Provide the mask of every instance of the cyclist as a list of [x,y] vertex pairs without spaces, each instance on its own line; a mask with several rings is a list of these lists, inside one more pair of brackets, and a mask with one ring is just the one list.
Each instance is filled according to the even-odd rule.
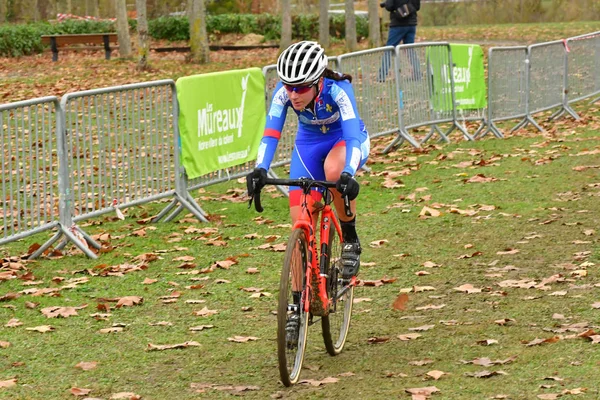
[[[354,176],[357,170],[365,164],[370,148],[368,132],[359,116],[351,82],[352,76],[327,69],[328,59],[318,42],[302,41],[289,46],[279,57],[277,63],[277,72],[280,80],[275,88],[267,118],[267,122],[258,152],[256,168],[247,177],[249,195],[253,195],[253,190],[260,190],[264,184],[283,129],[288,109],[291,105],[298,118],[298,125],[290,168],[290,179],[305,177],[320,180],[337,181],[336,190],[332,190],[336,209],[340,220],[344,244],[342,249],[343,279],[350,279],[359,272],[361,247],[355,227],[356,201],[360,187]],[[301,189],[297,187],[290,187],[289,200],[292,223],[300,214]],[[342,196],[348,196],[353,216],[347,217],[344,211],[344,201]],[[311,194],[314,201],[319,201],[323,194],[315,189]],[[294,302],[299,305],[300,293],[294,293]]]
[[[356,199],[359,193],[359,185],[354,176],[358,168],[366,163],[370,147],[368,132],[358,114],[350,76],[327,69],[327,57],[318,42],[302,41],[288,47],[278,58],[277,71],[280,81],[274,91],[262,140],[258,152],[256,169],[247,176],[250,187],[253,179],[258,179],[258,191],[263,186],[285,122],[287,111],[290,105],[297,115],[299,122],[290,167],[290,179],[308,177],[315,179],[337,181],[334,201],[340,220],[345,244],[342,251],[343,277],[347,279],[358,274],[361,248],[355,227]],[[300,212],[300,187],[290,187],[289,198],[291,217],[294,223]],[[351,202],[352,217],[345,216],[342,195],[347,195]],[[314,191],[312,197],[318,202],[321,198],[321,193]],[[249,187],[249,193],[254,189]]]

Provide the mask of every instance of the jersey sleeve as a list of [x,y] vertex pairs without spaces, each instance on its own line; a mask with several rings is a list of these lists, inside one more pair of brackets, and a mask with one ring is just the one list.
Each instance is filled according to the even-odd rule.
[[285,121],[289,104],[289,99],[286,91],[281,82],[279,82],[276,87],[272,98],[262,139],[258,151],[256,163],[256,168],[263,168],[268,171],[273,160]]
[[336,82],[332,87],[330,92],[333,99],[339,108],[342,121],[341,123],[342,129],[342,138],[345,142],[346,146],[346,162],[343,172],[346,172],[354,176],[361,160],[361,154],[360,143],[361,133],[360,121],[353,90],[350,83],[341,81],[343,82]]

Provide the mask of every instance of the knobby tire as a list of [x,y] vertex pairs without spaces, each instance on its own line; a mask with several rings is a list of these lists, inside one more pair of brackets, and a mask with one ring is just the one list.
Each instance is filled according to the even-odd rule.
[[[286,386],[290,386],[296,383],[299,379],[305,352],[307,336],[308,322],[308,313],[304,312],[302,301],[300,305],[300,328],[297,346],[290,346],[287,339],[286,330],[286,326],[290,313],[287,306],[293,304],[292,289],[292,266],[295,265],[301,267],[302,290],[306,290],[305,276],[308,263],[308,244],[304,231],[300,229],[294,229],[288,241],[281,274],[277,314],[278,326],[277,332],[278,354],[278,361],[281,381]],[[297,274],[298,270],[294,269]]]
[[330,305],[329,314],[321,319],[323,340],[328,353],[332,356],[340,354],[345,344],[349,328],[353,302],[354,290],[353,286],[347,288],[344,294],[339,298],[337,298],[338,294],[344,287],[341,279],[342,275],[341,248],[341,240],[333,223],[331,223],[330,228],[328,252],[327,256],[328,294],[330,301]]

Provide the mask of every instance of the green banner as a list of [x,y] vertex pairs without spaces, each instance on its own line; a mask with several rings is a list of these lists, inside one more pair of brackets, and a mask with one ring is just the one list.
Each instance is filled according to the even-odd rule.
[[487,102],[483,55],[483,51],[479,45],[463,44],[450,44],[454,66],[454,74],[455,98],[458,109],[468,110],[477,109],[482,109],[487,107]]
[[242,164],[256,159],[257,152],[266,120],[265,91],[265,80],[260,68],[250,68],[243,70],[236,70],[183,77],[178,79],[176,84],[179,107],[179,127],[182,152],[181,162],[186,171],[187,176],[191,179],[222,169]]

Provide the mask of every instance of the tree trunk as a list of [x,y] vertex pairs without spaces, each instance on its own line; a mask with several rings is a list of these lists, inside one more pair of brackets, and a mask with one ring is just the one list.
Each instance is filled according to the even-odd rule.
[[137,70],[145,70],[149,69],[149,47],[148,28],[147,13],[146,0],[136,0],[137,21],[138,43],[138,59]]
[[380,21],[379,12],[380,8],[379,6],[380,0],[368,0],[369,29],[369,43],[370,47],[381,47]]
[[282,27],[280,43],[280,50],[282,51],[291,45],[292,39],[292,31],[291,8],[291,4],[290,0],[281,0],[281,25]]
[[99,15],[99,9],[98,0],[86,0],[85,7],[85,12],[86,16],[91,16],[98,17]]
[[129,32],[129,28],[127,16],[126,5],[126,0],[115,0],[116,6],[117,30],[120,56],[124,58],[131,58],[131,42]]
[[188,61],[194,63],[199,63],[203,64],[209,62],[209,48],[206,27],[206,10],[204,0],[188,0],[188,12],[190,35],[190,53]]
[[329,24],[329,16],[328,12],[329,8],[329,0],[320,0],[319,19],[319,42],[323,48],[328,49],[330,45]]
[[346,49],[350,52],[357,51],[356,25],[356,18],[354,12],[354,4],[353,0],[345,0],[345,29]]
[[8,0],[0,0],[0,24],[3,23],[7,22],[8,6]]

